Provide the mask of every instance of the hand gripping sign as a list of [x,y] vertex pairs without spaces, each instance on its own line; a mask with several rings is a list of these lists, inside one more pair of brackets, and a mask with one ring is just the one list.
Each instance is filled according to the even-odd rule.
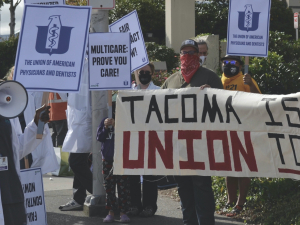
[[18,81],[24,85],[27,90],[42,91],[65,92],[75,92],[79,91],[80,82],[87,42],[90,21],[91,7],[87,6],[83,7],[73,6],[45,6],[33,4],[25,5],[20,36],[19,40],[14,73],[14,80]]
[[90,73],[89,80],[89,85],[91,90],[102,89],[102,90],[129,89],[131,88],[131,75],[130,34],[128,33],[94,33],[89,35],[89,69]]
[[129,92],[130,91],[120,91],[117,98],[116,127],[115,159],[114,174],[141,175],[195,175],[216,176],[293,178],[300,180],[300,116],[299,101],[300,93],[285,95],[265,95],[215,89],[211,88],[203,90],[197,88],[173,89]]
[[229,55],[248,56],[267,57],[268,53],[269,29],[271,0],[262,0],[258,1],[248,0],[230,0],[228,21],[227,44],[227,54]]
[[142,32],[140,24],[136,10],[135,10],[130,13],[115,22],[110,25],[109,24],[109,28],[110,32],[119,32],[123,33],[126,32],[130,32],[131,38],[131,66],[132,72],[148,64],[149,62]]

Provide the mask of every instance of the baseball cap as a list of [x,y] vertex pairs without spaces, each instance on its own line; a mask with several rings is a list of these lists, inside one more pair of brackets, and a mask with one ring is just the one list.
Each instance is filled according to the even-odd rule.
[[225,55],[225,57],[221,58],[222,61],[228,59],[232,59],[238,61],[242,66],[244,63],[241,58],[241,56],[237,56]]
[[198,46],[197,42],[191,39],[186,39],[188,40],[183,41],[180,48],[180,52],[182,49],[183,48],[188,46],[193,47],[194,47],[197,52],[199,52]]

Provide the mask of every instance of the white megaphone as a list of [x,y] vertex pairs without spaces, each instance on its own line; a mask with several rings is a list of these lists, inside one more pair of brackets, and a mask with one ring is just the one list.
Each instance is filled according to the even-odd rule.
[[18,82],[14,81],[8,81],[0,83],[0,116],[9,119],[14,118],[18,116],[26,109],[28,101],[28,95],[26,90],[23,85]]

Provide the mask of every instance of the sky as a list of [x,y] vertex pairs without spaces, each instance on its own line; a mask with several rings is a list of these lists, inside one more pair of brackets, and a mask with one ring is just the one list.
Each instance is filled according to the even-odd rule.
[[[3,8],[2,6],[1,9],[0,13],[1,15],[1,22],[0,27],[1,27],[0,31],[0,35],[9,35],[10,31],[9,25],[10,21],[10,17],[9,4],[4,4]],[[17,6],[15,14],[16,20],[15,32],[19,31],[20,29],[21,21],[23,13],[24,5],[23,0],[22,0],[20,4]],[[14,0],[15,3],[16,0]]]

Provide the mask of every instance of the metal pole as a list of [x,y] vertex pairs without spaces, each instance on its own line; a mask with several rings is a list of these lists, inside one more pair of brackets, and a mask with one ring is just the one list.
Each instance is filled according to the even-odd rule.
[[[101,143],[96,140],[97,129],[102,119],[107,116],[107,91],[91,91],[92,109],[92,132],[93,138],[92,142],[93,156],[93,195],[91,199],[91,205],[95,205],[100,204],[105,202],[105,191],[103,185],[102,164],[101,147]],[[93,9],[92,14],[91,28],[91,32],[108,32],[108,10],[97,10]]]
[[298,28],[296,28],[296,41],[298,41]]

